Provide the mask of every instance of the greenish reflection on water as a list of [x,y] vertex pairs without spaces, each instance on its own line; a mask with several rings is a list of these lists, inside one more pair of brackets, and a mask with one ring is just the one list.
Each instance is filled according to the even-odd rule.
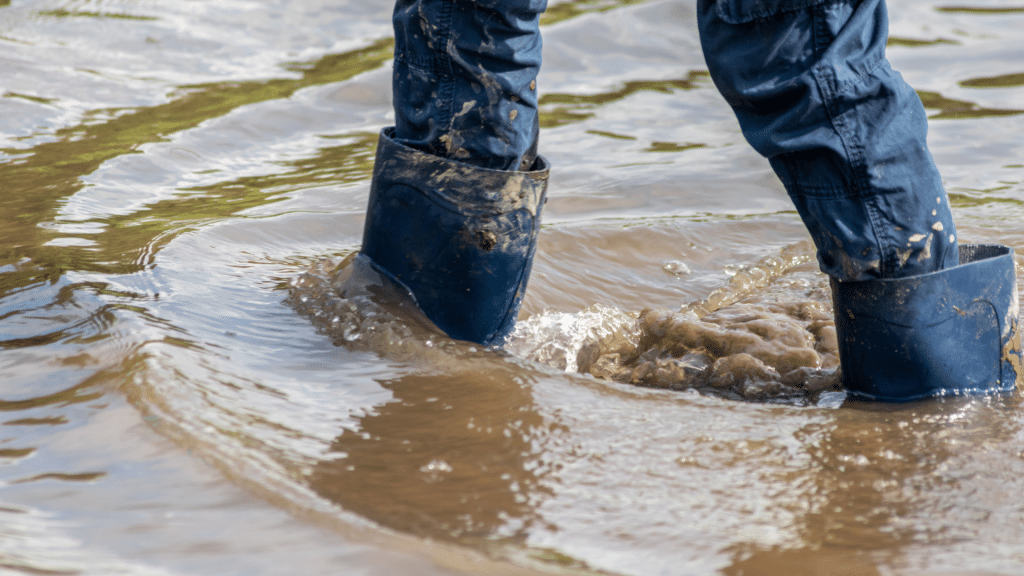
[[1003,88],[1024,86],[1024,73],[1009,74],[987,77],[970,79],[960,82],[960,86],[974,88]]
[[670,93],[710,87],[710,76],[706,70],[693,70],[688,73],[686,78],[680,79],[649,81],[635,81],[627,82],[618,89],[603,93],[582,95],[578,94],[554,93],[542,95],[539,100],[540,109],[540,125],[546,129],[584,121],[594,116],[593,110],[600,106],[621,100],[639,92],[647,91],[665,93]]
[[[3,292],[44,279],[52,281],[69,269],[124,274],[139,270],[146,263],[136,260],[141,251],[153,252],[199,221],[228,217],[248,208],[279,199],[265,194],[267,186],[241,181],[197,189],[205,193],[202,197],[190,196],[163,201],[129,216],[111,216],[100,223],[109,229],[98,237],[99,246],[74,249],[67,246],[46,246],[58,234],[40,225],[54,221],[62,202],[84,186],[82,178],[96,171],[102,164],[118,156],[137,153],[143,144],[166,141],[168,136],[194,127],[209,119],[220,117],[244,105],[289,97],[302,88],[343,81],[361,73],[381,67],[391,59],[393,40],[387,37],[359,50],[325,56],[317,60],[286,65],[288,70],[299,73],[299,77],[261,81],[211,83],[182,86],[167,104],[134,110],[102,110],[113,117],[96,124],[82,124],[55,131],[56,141],[43,143],[26,150],[0,149],[14,158],[0,165],[0,179],[5,185],[0,201],[0,267],[29,257],[35,266],[14,276],[5,275],[1,287]],[[301,161],[292,183],[303,174],[315,180],[325,173],[301,167]],[[333,170],[343,173],[351,162],[359,163],[358,156]],[[329,153],[319,160],[330,162],[338,160]],[[340,155],[346,147],[334,151]]]
[[[23,411],[28,409],[46,406],[64,406],[92,401],[102,397],[104,393],[96,388],[97,378],[89,378],[70,387],[51,394],[33,397],[22,400],[0,400],[0,411],[5,412]],[[9,424],[14,422],[5,422]]]
[[154,21],[159,19],[157,17],[147,16],[142,16],[120,13],[103,12],[81,11],[75,10],[71,11],[64,9],[57,9],[53,10],[44,10],[37,13],[39,16],[60,18],[79,17],[104,19],[106,18],[143,21]]
[[950,119],[971,119],[1019,115],[1024,113],[1024,109],[1008,109],[986,108],[972,102],[947,98],[936,92],[926,91],[917,91],[926,109],[938,110],[940,112],[929,116],[929,120]]
[[655,141],[644,151],[649,152],[680,152],[694,149],[707,147],[707,145],[702,143],[681,143]]
[[[46,245],[63,235],[48,224],[54,221],[63,202],[84,187],[82,179],[115,157],[137,153],[144,144],[168,141],[168,137],[250,104],[289,97],[302,88],[344,81],[358,74],[385,66],[393,56],[393,38],[387,37],[361,49],[283,66],[300,77],[253,81],[181,85],[166,104],[138,109],[99,109],[86,112],[82,123],[55,131],[54,140],[27,149],[0,148],[9,158],[0,164],[0,179],[5,185],[0,201],[0,267],[29,259],[34,264],[3,275],[0,293],[40,281],[53,281],[69,270],[124,274],[135,272],[152,260],[153,254],[181,233],[209,220],[229,217],[247,209],[281,200],[271,193],[329,183],[348,183],[369,177],[377,135],[357,134],[352,142],[320,150],[315,157],[287,163],[292,170],[282,174],[249,177],[183,190],[180,197],[162,200],[126,216],[112,215],[92,223],[103,229],[104,234],[89,234],[90,246]],[[590,107],[623,98],[639,90],[667,91],[692,88],[704,72],[694,72],[685,80],[661,82],[633,82],[612,93],[597,96],[547,95],[544,102],[570,104],[542,115],[542,124],[547,127],[586,119],[591,114],[571,111],[571,107]],[[552,6],[541,21],[546,25],[647,0],[580,0]],[[115,18],[133,20],[152,20],[156,17],[82,10],[57,9],[38,11],[39,16],[61,18]],[[9,92],[2,95],[52,105],[49,99]]]
[[325,138],[351,140],[343,144],[318,149],[315,156],[282,163],[290,168],[288,172],[258,176],[244,177],[208,186],[197,187],[186,189],[192,191],[212,192],[242,188],[267,192],[279,190],[294,190],[325,184],[346,184],[368,179],[372,172],[374,156],[378,137],[378,133],[354,133],[356,134],[323,136]]
[[[1016,207],[1024,207],[1024,201],[1018,199],[1010,198],[986,196],[979,196],[950,192],[948,194],[951,205],[958,208],[971,208],[991,204],[1001,204]],[[1011,185],[997,188],[979,191],[978,192],[983,194],[1011,189]]]
[[937,7],[936,11],[944,13],[961,13],[968,14],[991,15],[1007,14],[1020,13],[1024,13],[1024,7],[986,7],[964,6],[949,6],[947,7]]
[[7,91],[1,96],[12,98],[18,98],[26,100],[32,102],[42,104],[51,104],[57,101],[55,99],[21,94],[13,92]]
[[[233,216],[245,210],[283,200],[287,192],[324,184],[341,185],[370,178],[377,139],[376,132],[351,135],[352,141],[341,145],[319,149],[314,157],[280,163],[290,167],[290,171],[266,175],[242,177],[209,185],[181,189],[182,194],[174,198],[158,201],[128,216],[112,215],[105,220],[108,227],[97,240],[97,245],[89,248],[95,262],[105,262],[112,266],[138,267],[151,264],[156,253],[180,234],[208,222]],[[147,239],[146,244],[140,244],[140,239]],[[145,259],[136,259],[141,252]]]
[[640,4],[650,0],[578,0],[549,6],[541,17],[541,25],[550,25],[590,13],[604,12],[625,6]]
[[943,38],[940,38],[932,40],[924,40],[904,37],[890,36],[887,43],[888,46],[921,47],[925,47],[937,45],[959,45],[960,42]]

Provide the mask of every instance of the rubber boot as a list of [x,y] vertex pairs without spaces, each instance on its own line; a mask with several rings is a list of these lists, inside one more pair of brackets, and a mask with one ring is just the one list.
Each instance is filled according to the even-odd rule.
[[407,147],[392,139],[393,129],[384,129],[379,140],[361,250],[379,269],[406,287],[426,316],[450,337],[490,346],[500,345],[513,328],[522,301],[535,252],[550,165],[538,155],[530,171],[498,171],[464,164]]
[[1021,368],[1020,336],[1018,332],[1018,301],[1013,249],[1004,246],[960,244],[960,265],[932,273],[904,278],[848,282],[832,281],[833,302],[844,386],[853,396],[877,401],[902,402],[935,396],[1003,392],[1014,390]]

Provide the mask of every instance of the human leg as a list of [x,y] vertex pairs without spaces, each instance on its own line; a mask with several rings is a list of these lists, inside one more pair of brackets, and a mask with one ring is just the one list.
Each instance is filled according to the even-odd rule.
[[[832,277],[844,380],[848,388],[869,397],[899,401],[941,393],[1013,388],[1016,378],[1013,358],[1019,358],[1015,299],[995,298],[969,314],[950,307],[953,293],[978,290],[958,268],[960,252],[948,200],[926,145],[927,121],[919,98],[886,61],[887,18],[884,0],[697,0],[702,46],[714,82],[735,112],[747,141],[768,159],[790,195],[817,246],[820,268]],[[995,336],[977,360],[955,354],[957,344],[974,337],[981,325],[995,325]],[[1005,254],[969,249],[964,253],[972,259],[998,258],[1000,289],[1016,278],[1004,272],[1013,259]],[[876,298],[884,294],[910,294],[926,286],[935,298]],[[865,366],[879,360],[880,351],[889,351],[879,368]],[[978,300],[969,294],[961,304]]]
[[541,38],[539,30],[539,16],[545,10],[547,0],[398,0],[394,13],[395,55],[393,78],[393,101],[396,114],[395,140],[404,145],[472,165],[499,170],[529,170],[536,155],[538,128],[536,79],[541,63]]
[[381,131],[361,252],[379,268],[408,288],[421,310],[450,337],[496,346],[511,332],[522,300],[533,259],[549,169],[547,161],[537,155],[538,122],[535,79],[540,65],[539,17],[547,0],[398,0],[394,16],[396,42],[393,84],[396,126]]
[[919,98],[886,61],[887,19],[883,0],[700,0],[701,36],[707,62],[716,85],[733,108],[749,143],[769,160],[788,191],[819,249],[821,270],[842,281],[900,277],[936,271],[957,264],[956,233],[945,192],[926,143],[927,121]]

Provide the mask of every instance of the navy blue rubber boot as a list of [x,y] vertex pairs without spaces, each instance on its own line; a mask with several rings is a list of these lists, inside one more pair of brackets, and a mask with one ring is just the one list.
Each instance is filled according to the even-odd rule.
[[361,250],[377,267],[407,288],[424,314],[451,338],[498,347],[514,327],[534,257],[549,174],[549,163],[538,155],[530,171],[503,171],[468,165],[405,146],[392,138],[393,128],[382,131],[378,147]]
[[932,273],[894,279],[842,282],[832,281],[833,301],[844,385],[853,396],[871,400],[901,402],[936,396],[1006,392],[1014,389],[1021,370],[1021,351],[1018,327],[1018,300],[1013,250],[1006,246],[960,244],[959,250],[960,265]]

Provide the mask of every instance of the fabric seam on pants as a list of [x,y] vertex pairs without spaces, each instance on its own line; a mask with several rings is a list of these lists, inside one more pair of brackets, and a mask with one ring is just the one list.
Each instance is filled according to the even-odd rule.
[[[836,99],[851,87],[862,85],[866,77],[871,75],[881,66],[885,56],[878,57],[865,72],[856,74],[855,79],[845,82],[839,81],[831,70],[819,62],[811,70],[818,88],[821,93],[825,110],[849,158],[852,172],[854,190],[847,197],[857,198],[863,205],[870,222],[872,235],[880,257],[879,267],[883,276],[888,276],[894,271],[897,257],[895,248],[882,240],[880,231],[884,229],[878,212],[877,199],[878,194],[872,192],[862,143],[854,130],[849,127],[841,110],[836,108]],[[826,28],[824,6],[816,6],[811,9],[813,13],[814,25],[812,31],[816,51],[821,49],[819,43]],[[826,46],[831,47],[832,43],[828,42]]]
[[[432,46],[430,59],[420,58],[406,50],[395,51],[394,59],[410,67],[428,73],[435,74],[439,77],[436,101],[441,112],[441,125],[447,126],[445,132],[450,132],[453,115],[455,85],[454,70],[450,58],[450,48],[453,18],[455,6],[454,2],[444,2],[442,10],[438,12],[437,32],[432,34],[439,45]],[[418,15],[421,26],[430,26],[430,19],[422,13],[424,4],[420,4],[420,11]]]

